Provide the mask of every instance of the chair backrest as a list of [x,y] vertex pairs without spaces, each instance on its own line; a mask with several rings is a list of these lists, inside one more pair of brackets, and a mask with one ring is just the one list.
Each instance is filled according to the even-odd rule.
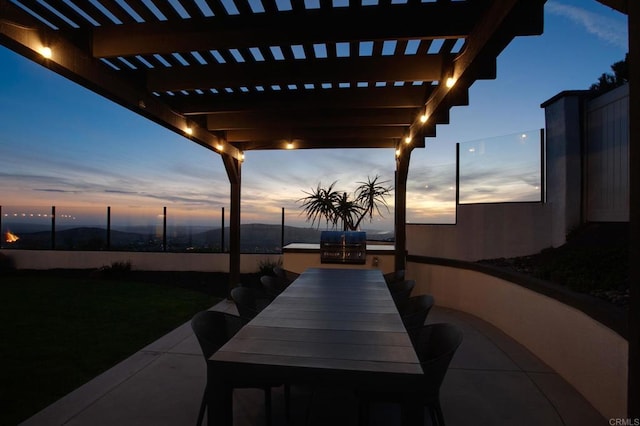
[[292,283],[300,274],[290,271],[284,269],[278,266],[274,266],[273,271],[279,282],[282,287],[285,287]]
[[274,273],[277,278],[283,281],[287,279],[285,270],[282,268],[278,266],[274,266],[273,269],[273,271]]
[[438,323],[423,326],[417,335],[415,344],[416,352],[420,361],[426,381],[426,391],[431,394],[437,394],[448,369],[450,363],[455,353],[462,342],[463,338],[462,330],[457,325],[446,323]]
[[410,296],[412,291],[416,284],[414,280],[402,280],[389,285],[389,289],[393,299],[397,307],[400,307]]
[[405,280],[405,271],[406,270],[403,269],[395,271],[383,275],[386,282],[388,285],[396,282]]
[[236,287],[231,290],[231,297],[235,304],[239,314],[242,319],[247,322],[254,318],[258,314],[259,310],[256,297],[253,290],[245,287]]
[[410,297],[404,302],[403,302],[399,310],[401,317],[406,329],[411,333],[411,330],[417,329],[423,326],[430,311],[434,304],[434,297],[431,295],[419,295],[417,296]]
[[284,287],[280,282],[277,277],[268,275],[264,275],[260,277],[260,281],[267,296],[272,299],[276,297],[283,291]]
[[242,322],[240,317],[225,312],[213,311],[202,311],[194,315],[191,321],[191,326],[199,343],[204,356],[206,360],[230,339],[242,326]]

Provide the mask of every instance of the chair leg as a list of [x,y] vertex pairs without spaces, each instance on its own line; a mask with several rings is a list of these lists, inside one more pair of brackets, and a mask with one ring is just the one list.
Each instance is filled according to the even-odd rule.
[[424,425],[424,406],[416,401],[412,401],[410,402],[405,402],[401,403],[401,425]]
[[285,414],[287,423],[291,422],[290,421],[290,385],[285,383],[284,387],[285,407]]
[[197,422],[197,426],[201,426],[203,421],[205,411],[206,407],[206,391],[205,389],[200,406]]
[[369,415],[370,407],[369,402],[365,400],[362,398],[360,398],[358,409],[358,425],[361,426],[368,426],[369,424]]
[[272,419],[272,415],[271,394],[271,388],[266,388],[264,389],[265,397],[265,422],[266,426],[271,426]]
[[436,420],[436,424],[439,426],[445,426],[445,423],[443,414],[439,401],[437,401],[434,405],[432,412],[435,412]]

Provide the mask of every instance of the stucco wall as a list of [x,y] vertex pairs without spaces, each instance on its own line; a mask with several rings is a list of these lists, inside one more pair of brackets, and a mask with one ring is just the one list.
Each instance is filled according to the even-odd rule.
[[546,199],[553,206],[552,213],[552,243],[554,247],[565,243],[567,232],[581,224],[582,196],[581,142],[583,135],[583,92],[566,92],[561,94],[544,104],[545,109],[546,139]]
[[[66,269],[91,269],[110,265],[114,262],[130,261],[134,270],[174,271],[225,272],[229,271],[229,256],[225,253],[174,253],[140,252],[90,251],[33,250],[0,250],[0,252],[10,257],[18,269],[38,269],[42,270],[59,268]],[[241,258],[240,273],[252,273],[258,271],[260,262],[272,261],[277,262],[282,256],[278,254],[243,254]]]
[[628,343],[623,337],[582,312],[556,300],[500,278],[472,270],[431,264],[409,263],[407,267],[407,277],[417,280],[414,294],[433,294],[437,305],[467,312],[491,323],[526,347],[565,379],[589,401],[605,418],[626,418],[628,359]]
[[407,249],[409,254],[473,261],[483,259],[518,256],[532,254],[551,246],[551,205],[541,203],[502,203],[492,204],[458,205],[457,225],[427,225],[407,224]]

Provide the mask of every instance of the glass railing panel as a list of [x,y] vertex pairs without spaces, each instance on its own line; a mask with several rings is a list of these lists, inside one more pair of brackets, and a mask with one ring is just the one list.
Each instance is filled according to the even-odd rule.
[[260,213],[249,212],[247,216],[242,215],[241,220],[240,249],[242,253],[281,253],[282,227],[282,209],[272,205],[266,204],[264,212]]
[[427,142],[427,146],[423,149],[416,149],[412,150],[407,186],[407,197],[406,206],[407,223],[422,224],[454,224],[456,220],[456,147],[454,143]]
[[192,209],[179,206],[172,206],[167,208],[167,251],[174,252],[192,252],[201,253],[220,252],[222,242],[221,235],[221,209],[203,208]]
[[111,206],[111,222],[110,245],[110,250],[137,251],[163,251],[163,234],[164,220],[163,207],[131,206]]
[[540,130],[535,130],[492,138],[460,143],[459,204],[484,203],[519,202],[542,201],[541,142]]
[[325,229],[324,222],[318,229],[317,222],[314,226],[310,221],[306,221],[306,217],[302,212],[302,208],[298,205],[292,204],[285,209],[284,245],[292,243],[296,243],[319,244],[321,231]]
[[103,250],[107,249],[107,206],[73,206],[57,205],[55,209],[55,248],[63,250]]

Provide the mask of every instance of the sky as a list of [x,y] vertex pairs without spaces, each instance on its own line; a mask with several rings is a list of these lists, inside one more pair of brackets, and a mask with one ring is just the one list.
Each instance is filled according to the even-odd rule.
[[[228,217],[229,183],[221,158],[216,154],[0,46],[0,204],[4,215],[31,213],[47,214],[55,204],[57,217],[82,223],[84,219],[105,213],[110,205],[115,226],[119,221],[130,223],[136,218],[154,221],[166,205],[169,217],[181,223],[219,225],[223,206]],[[452,192],[452,164],[456,143],[464,143],[473,155],[500,150],[505,140],[533,141],[544,124],[542,103],[562,91],[586,89],[628,52],[627,18],[593,0],[548,0],[545,7],[545,27],[543,36],[518,37],[498,56],[496,80],[478,80],[469,90],[470,105],[451,108],[450,125],[437,125],[437,137],[426,139],[426,148],[415,148],[411,158],[407,199],[408,221],[418,223],[449,223],[455,220]],[[377,175],[392,184],[395,168],[394,151],[389,149],[325,150],[249,151],[242,166],[242,223],[280,223],[284,206],[288,225],[307,226],[298,201],[320,183],[326,186],[335,181],[338,189],[351,192],[358,183]],[[509,195],[494,193],[499,188],[512,188],[496,179],[468,187],[468,202],[500,201]],[[372,223],[365,223],[364,229],[393,229],[393,196],[387,198],[391,209]],[[529,174],[514,177],[526,184],[517,186],[515,199],[536,186],[535,177]],[[486,157],[478,157],[476,164],[487,163]],[[503,172],[510,176],[517,167]]]

